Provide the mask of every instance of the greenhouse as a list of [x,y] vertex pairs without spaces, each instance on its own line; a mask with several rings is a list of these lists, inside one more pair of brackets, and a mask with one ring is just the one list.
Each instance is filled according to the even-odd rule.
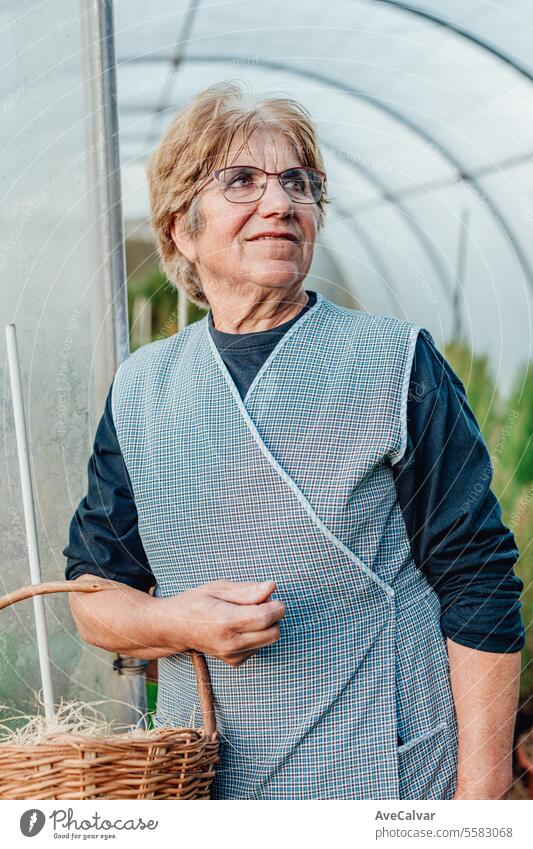
[[[168,281],[161,268],[152,226],[146,169],[149,158],[174,117],[209,86],[222,81],[238,82],[250,96],[292,98],[307,109],[317,129],[327,177],[329,204],[305,285],[342,308],[403,319],[427,329],[460,378],[490,453],[493,489],[521,553],[515,571],[524,583],[522,614],[526,629],[516,734],[533,728],[533,551],[533,382],[532,351],[533,235],[533,7],[524,0],[458,2],[454,0],[346,0],[254,3],[183,0],[52,1],[7,0],[0,12],[3,63],[0,102],[2,122],[2,216],[0,313],[4,324],[16,324],[42,581],[64,581],[67,526],[87,487],[87,465],[109,388],[119,365],[141,345],[170,337],[206,314]],[[137,709],[154,708],[156,666],[85,643],[79,636],[64,594],[45,599],[54,698],[107,701],[108,717],[135,724]],[[0,533],[4,554],[1,576],[2,595],[30,583],[27,519],[24,508],[6,344],[2,333],[3,440]],[[33,608],[28,602],[3,611],[0,618],[0,705],[33,713],[40,677]],[[515,762],[516,779],[525,794],[526,781]]]

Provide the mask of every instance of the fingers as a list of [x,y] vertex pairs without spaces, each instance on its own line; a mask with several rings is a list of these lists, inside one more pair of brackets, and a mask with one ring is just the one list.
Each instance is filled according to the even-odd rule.
[[285,616],[285,606],[280,600],[273,600],[259,605],[228,605],[226,622],[230,629],[236,633],[255,632],[262,631],[269,628]]
[[195,603],[187,607],[185,613],[181,612],[183,605],[179,605],[179,621],[186,622],[191,625],[206,626],[215,629],[224,629],[233,634],[248,631],[259,631],[267,628],[285,616],[285,605],[279,600],[273,600],[253,605],[237,604],[216,599],[206,594],[195,594],[193,598]]
[[266,601],[275,590],[276,586],[274,581],[256,582],[246,582],[216,581],[203,585],[203,589],[219,599],[236,604],[248,605],[253,604],[260,604]]
[[191,648],[218,658],[232,666],[239,666],[260,649],[277,641],[280,636],[279,622],[285,615],[285,606],[281,601],[269,599],[276,587],[275,581],[249,582],[216,581],[205,584],[184,593],[179,597],[180,623],[183,633],[183,642]]
[[217,656],[230,666],[237,667],[241,665],[250,657],[262,648],[273,644],[279,640],[280,636],[280,629],[278,623],[265,630],[254,632],[249,632],[240,635],[232,640],[231,645],[227,647],[223,654]]
[[239,667],[245,663],[248,659],[257,652],[253,650],[242,653],[236,654],[229,656],[220,657],[221,660],[234,668]]
[[[264,630],[253,632],[247,632],[238,636],[238,643],[239,649],[235,651],[235,654],[245,651],[252,650],[256,651],[265,646],[270,645],[278,641],[280,637],[280,628],[277,623],[269,628]],[[232,654],[232,651],[227,654]]]

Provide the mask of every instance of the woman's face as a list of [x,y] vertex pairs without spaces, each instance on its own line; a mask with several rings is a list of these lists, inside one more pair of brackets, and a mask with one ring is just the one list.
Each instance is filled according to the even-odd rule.
[[[302,204],[293,201],[281,186],[277,177],[270,176],[263,196],[257,201],[249,203],[233,203],[224,198],[222,185],[216,180],[209,182],[199,195],[200,210],[206,222],[204,229],[192,239],[174,233],[176,244],[189,260],[194,263],[206,292],[213,286],[228,285],[234,288],[247,282],[262,286],[294,289],[306,276],[311,263],[317,230],[318,208],[316,204]],[[249,140],[250,154],[246,148],[237,153],[241,144],[241,137],[233,139],[226,165],[252,165],[270,172],[277,172],[303,164],[299,159],[288,138],[280,131],[260,128],[254,131]],[[297,240],[281,239],[257,239],[258,234],[269,232],[289,232]]]

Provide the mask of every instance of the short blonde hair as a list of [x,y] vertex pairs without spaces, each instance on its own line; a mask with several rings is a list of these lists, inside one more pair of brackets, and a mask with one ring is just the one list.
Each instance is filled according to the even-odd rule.
[[[249,152],[248,140],[255,129],[266,126],[281,130],[299,155],[302,166],[324,170],[323,158],[318,144],[317,133],[309,113],[301,104],[289,98],[271,97],[256,101],[248,99],[240,84],[231,80],[212,85],[203,91],[186,107],[177,113],[148,162],[147,173],[151,205],[152,224],[156,238],[161,267],[170,282],[184,290],[190,300],[205,309],[209,306],[195,267],[179,250],[172,238],[171,231],[174,215],[182,219],[187,233],[192,237],[201,230],[205,223],[198,207],[201,195],[194,195],[202,181],[212,173],[213,168],[222,167],[237,129],[242,129],[243,144]],[[325,209],[328,201],[325,189],[318,206],[317,229],[321,229],[325,220]]]

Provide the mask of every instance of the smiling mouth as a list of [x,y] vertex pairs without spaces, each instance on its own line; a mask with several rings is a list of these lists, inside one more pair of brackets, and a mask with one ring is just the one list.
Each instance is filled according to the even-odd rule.
[[287,242],[292,244],[296,244],[298,243],[296,239],[292,239],[288,237],[282,236],[262,236],[247,240],[252,242],[269,241],[280,241]]

